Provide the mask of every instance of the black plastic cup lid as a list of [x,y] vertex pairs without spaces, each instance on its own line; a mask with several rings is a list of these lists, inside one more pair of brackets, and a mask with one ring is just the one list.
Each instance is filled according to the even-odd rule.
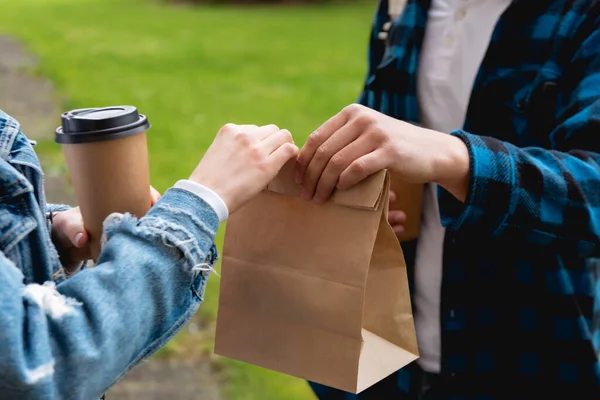
[[110,106],[112,107],[79,109],[66,112],[61,115],[62,126],[58,127],[55,132],[55,142],[63,144],[69,144],[88,143],[121,138],[143,132],[151,127],[146,116],[138,113],[137,107],[132,106]]

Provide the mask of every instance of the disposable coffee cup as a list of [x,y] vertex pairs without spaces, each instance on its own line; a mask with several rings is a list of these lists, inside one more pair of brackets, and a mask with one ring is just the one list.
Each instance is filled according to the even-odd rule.
[[420,230],[422,207],[424,185],[420,184],[415,184],[409,183],[400,179],[392,173],[390,175],[390,189],[396,193],[396,200],[390,203],[390,210],[400,210],[406,213],[406,221],[404,225],[404,234],[398,238],[402,241],[412,240],[418,238]]
[[90,243],[93,259],[97,262],[101,249],[101,242],[104,219],[113,212],[130,213],[138,217],[143,216],[149,209],[151,205],[148,155],[146,137],[146,131],[151,127],[146,116],[138,113],[137,108],[132,106],[113,106],[113,107],[79,109],[66,112],[61,115],[62,125],[55,130],[55,141],[61,144],[70,174],[76,198],[82,214],[84,225],[89,234]]

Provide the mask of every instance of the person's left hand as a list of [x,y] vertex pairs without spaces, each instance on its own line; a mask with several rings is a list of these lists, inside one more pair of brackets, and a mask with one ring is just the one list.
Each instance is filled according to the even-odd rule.
[[401,179],[413,183],[436,182],[463,201],[467,191],[470,162],[467,147],[460,139],[450,135],[419,127],[390,117],[361,105],[354,104],[345,108],[312,133],[298,155],[296,181],[303,186],[302,197],[320,202],[327,200],[335,188],[346,189],[353,186],[369,176],[383,169],[390,169]]
[[[52,219],[51,233],[53,242],[59,254],[62,265],[70,272],[78,267],[84,261],[91,259],[91,250],[89,244],[89,236],[84,227],[82,216],[79,207],[75,207],[65,211],[55,213]],[[159,192],[150,186],[151,205],[155,204],[161,196]]]

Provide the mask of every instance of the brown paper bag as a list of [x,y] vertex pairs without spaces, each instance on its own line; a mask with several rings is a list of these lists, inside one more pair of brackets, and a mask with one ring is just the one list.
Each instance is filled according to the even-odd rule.
[[300,199],[299,189],[293,181],[293,164],[288,164],[264,192],[229,218],[226,228],[215,345],[216,354],[242,361],[353,393],[359,393],[418,358],[418,353],[405,264],[399,243],[387,221],[389,174],[383,170],[349,190],[336,192],[328,203],[320,205]]

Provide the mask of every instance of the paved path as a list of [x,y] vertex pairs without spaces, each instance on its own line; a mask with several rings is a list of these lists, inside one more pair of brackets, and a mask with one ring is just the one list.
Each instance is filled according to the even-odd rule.
[[[52,139],[54,128],[59,124],[60,108],[60,100],[55,93],[52,84],[46,79],[35,77],[31,72],[37,64],[37,59],[23,49],[18,42],[12,39],[0,36],[0,87],[0,108],[21,122],[22,129],[30,139],[37,140]],[[51,170],[46,174],[46,185],[48,201],[74,204],[73,193],[65,177]]]

